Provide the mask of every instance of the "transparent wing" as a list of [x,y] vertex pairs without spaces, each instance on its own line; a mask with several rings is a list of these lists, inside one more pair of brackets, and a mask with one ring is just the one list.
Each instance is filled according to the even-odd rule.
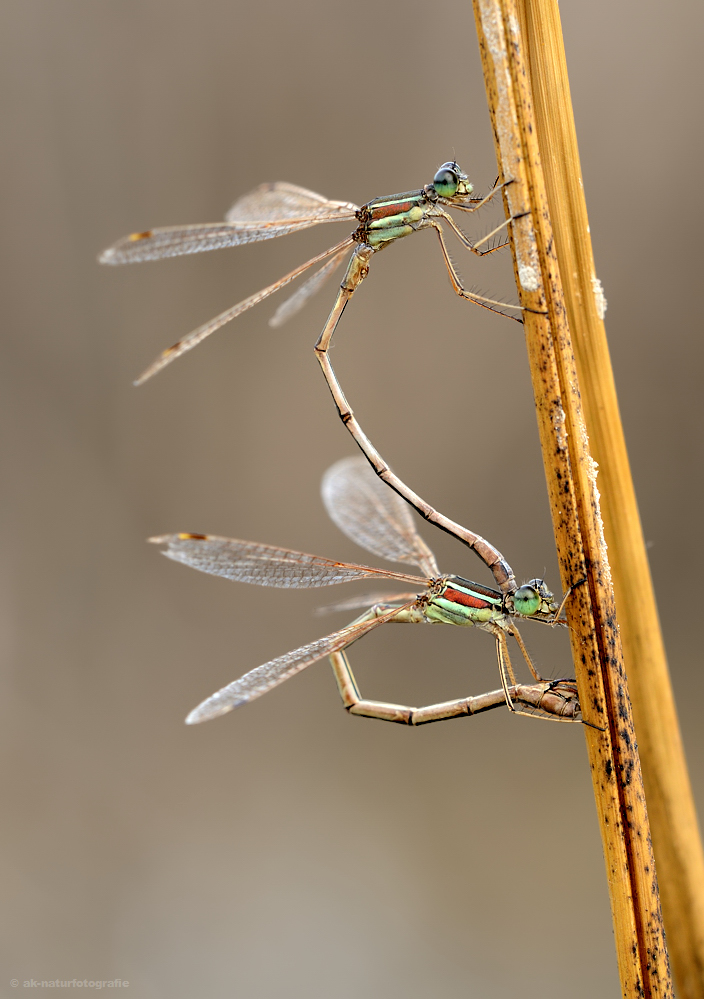
[[347,247],[328,261],[299,287],[289,298],[281,304],[269,321],[269,325],[275,329],[282,325],[304,306],[311,297],[316,294],[343,261],[348,251]]
[[195,724],[217,717],[256,698],[327,655],[339,651],[390,619],[398,612],[394,609],[386,615],[350,626],[277,658],[252,670],[239,679],[226,686],[205,700],[186,717],[186,724]]
[[262,289],[193,331],[160,354],[158,358],[141,374],[134,384],[139,386],[177,358],[197,346],[201,341],[238,316],[288,284],[306,270],[331,256],[347,252],[354,244],[353,238],[348,238],[299,266],[273,284]]
[[236,201],[224,217],[228,222],[239,223],[243,222],[280,221],[305,217],[319,221],[345,220],[354,218],[359,207],[351,203],[330,200],[319,194],[285,182],[276,182],[263,184]]
[[369,551],[392,561],[416,564],[427,577],[438,577],[440,573],[434,555],[417,532],[408,505],[375,474],[365,459],[354,457],[340,460],[325,473],[322,484],[322,498],[330,518],[348,537]]
[[112,265],[141,262],[197,253],[276,238],[326,222],[354,219],[354,214],[338,214],[334,216],[291,219],[285,222],[211,223],[159,228],[131,234],[121,239],[100,254],[98,262]]
[[314,614],[321,616],[342,611],[348,611],[368,608],[378,604],[405,603],[418,594],[406,593],[392,593],[388,591],[373,591],[355,595],[350,598],[317,608]]
[[310,588],[334,585],[357,579],[374,578],[396,579],[406,582],[426,584],[423,578],[361,565],[340,562],[283,548],[223,537],[185,534],[176,534],[150,538],[150,542],[168,545],[163,555],[204,572],[232,580],[279,588]]
[[263,184],[236,202],[229,211],[224,222],[158,228],[131,234],[119,240],[98,257],[101,263],[114,265],[152,260],[202,252],[275,238],[326,222],[355,220],[356,205],[344,202],[330,201],[322,196],[286,183]]

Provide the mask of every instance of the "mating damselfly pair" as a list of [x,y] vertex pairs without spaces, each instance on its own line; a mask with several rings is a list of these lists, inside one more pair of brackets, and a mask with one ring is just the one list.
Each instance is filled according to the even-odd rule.
[[[466,290],[450,257],[442,224],[446,223],[466,249],[480,256],[505,246],[506,241],[481,249],[514,218],[509,218],[481,240],[473,243],[445,209],[475,212],[511,183],[496,184],[485,198],[475,198],[467,177],[454,161],[445,163],[423,189],[375,199],[362,207],[330,199],[287,183],[264,184],[232,205],[225,222],[155,229],[127,236],[100,255],[101,262],[115,264],[151,260],[261,241],[329,222],[358,222],[351,235],[199,328],[167,350],[136,381],[143,382],[225,324],[280,289],[317,264],[323,264],[277,311],[271,323],[278,326],[304,305],[351,252],[345,274],[315,350],[340,416],[376,473],[358,461],[337,463],[325,478],[323,494],[329,514],[342,530],[373,553],[420,567],[423,577],[323,559],[286,549],[204,535],[182,534],[151,539],[168,544],[166,555],[207,572],[237,580],[284,587],[324,586],[353,579],[380,578],[415,585],[415,592],[344,603],[347,608],[366,606],[366,612],[346,628],[265,664],[219,691],[188,716],[191,723],[215,717],[261,694],[316,661],[329,656],[345,706],[352,713],[415,725],[476,712],[505,704],[513,711],[566,721],[582,720],[574,680],[549,681],[540,677],[512,620],[517,617],[561,625],[560,610],[542,579],[519,587],[509,564],[491,543],[437,512],[393,473],[361,428],[349,407],[330,362],[328,347],[347,303],[368,272],[372,255],[401,238],[428,227],[436,232],[453,289],[458,295],[489,310],[506,314],[521,309]],[[495,636],[502,687],[493,693],[420,709],[361,700],[344,650],[361,636],[386,622],[450,624],[479,627]],[[471,547],[491,570],[500,590],[481,586],[458,576],[443,576],[398,495],[408,502],[425,518]],[[517,683],[508,651],[507,636],[515,638],[536,682],[528,687]]]

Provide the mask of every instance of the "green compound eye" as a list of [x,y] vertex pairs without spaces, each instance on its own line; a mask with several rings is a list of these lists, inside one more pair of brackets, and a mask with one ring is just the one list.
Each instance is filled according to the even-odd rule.
[[516,613],[529,617],[533,615],[539,610],[541,603],[541,598],[539,592],[531,585],[522,585],[513,595],[513,602]]
[[435,175],[433,182],[433,186],[440,197],[447,198],[453,197],[457,192],[459,185],[460,178],[458,170],[455,163],[447,163],[442,165]]

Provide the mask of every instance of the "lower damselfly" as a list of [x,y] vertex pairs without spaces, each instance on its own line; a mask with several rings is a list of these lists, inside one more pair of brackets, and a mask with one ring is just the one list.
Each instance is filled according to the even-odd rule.
[[[362,579],[381,580],[413,587],[413,592],[362,594],[333,607],[336,611],[365,607],[364,613],[344,628],[257,667],[212,695],[190,713],[186,721],[191,724],[217,717],[256,698],[312,664],[328,656],[345,706],[351,714],[416,725],[477,713],[505,703],[512,712],[561,721],[583,721],[574,680],[549,681],[539,675],[514,621],[525,618],[554,626],[566,623],[560,616],[566,597],[559,606],[543,580],[536,578],[507,594],[458,576],[441,573],[432,552],[417,532],[409,507],[377,477],[363,458],[347,458],[335,464],[323,477],[322,498],[332,520],[349,538],[377,556],[418,567],[423,576],[339,561],[264,544],[199,534],[172,534],[149,539],[165,546],[164,555],[200,570],[235,581],[282,588],[324,587]],[[478,628],[494,636],[502,689],[488,694],[417,708],[362,699],[344,651],[362,636],[386,623],[453,625]],[[535,682],[529,685],[518,684],[509,653],[508,637],[515,639]]]
[[324,223],[354,222],[357,226],[349,236],[195,330],[166,350],[134,382],[139,385],[217,330],[285,286],[315,265],[323,264],[272,316],[271,326],[280,326],[309,300],[352,252],[334,306],[319,341],[329,341],[351,296],[368,273],[373,254],[415,232],[430,228],[436,233],[452,287],[457,295],[486,309],[508,315],[520,322],[521,307],[495,300],[466,289],[449,254],[444,226],[448,227],[465,249],[480,257],[503,247],[508,242],[491,243],[513,218],[506,220],[478,241],[470,240],[446,209],[450,208],[473,214],[510,183],[498,184],[483,198],[472,197],[473,186],[455,161],[442,164],[431,183],[420,189],[377,198],[360,207],[348,202],[332,201],[319,194],[286,182],[265,183],[236,201],[221,222],[150,229],[125,236],[98,256],[101,263],[114,265],[167,258],[272,239]]

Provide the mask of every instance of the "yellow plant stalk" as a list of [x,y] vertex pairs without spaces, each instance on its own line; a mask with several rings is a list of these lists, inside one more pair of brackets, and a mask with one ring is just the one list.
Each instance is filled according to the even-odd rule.
[[526,60],[530,77],[536,128],[568,318],[574,348],[587,429],[599,472],[604,531],[610,552],[616,602],[646,792],[666,930],[675,979],[681,999],[700,999],[704,994],[704,856],[679,727],[619,411],[603,321],[603,296],[595,272],[557,0],[517,0]]
[[578,381],[538,145],[528,72],[515,0],[473,0],[499,165],[503,179],[513,181],[504,190],[507,210],[514,219],[511,228],[517,284],[525,312],[525,330],[546,476],[563,587],[575,587],[566,606],[579,694],[585,719],[599,728],[584,728],[606,864],[620,978],[624,998],[673,996],[640,765],[636,743],[596,481],[596,466],[589,452]]

